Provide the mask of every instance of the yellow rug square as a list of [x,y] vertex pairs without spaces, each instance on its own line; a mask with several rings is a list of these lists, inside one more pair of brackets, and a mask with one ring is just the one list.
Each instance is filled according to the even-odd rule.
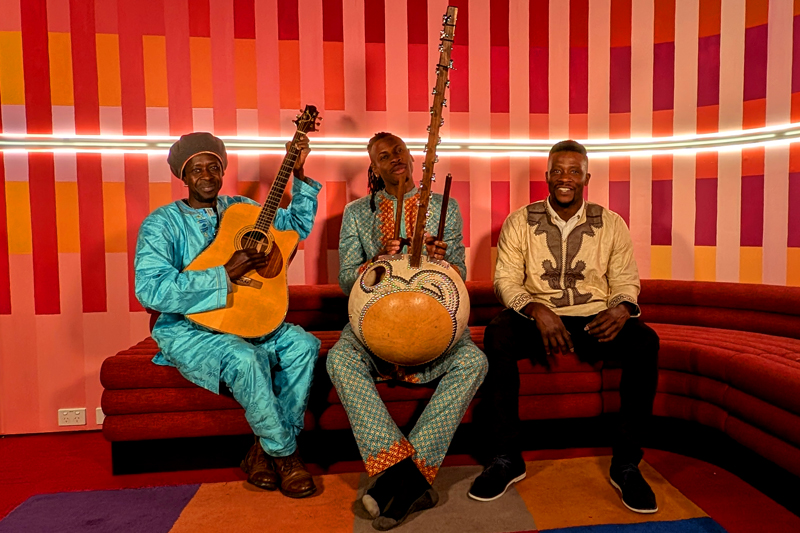
[[267,491],[259,489],[243,481],[223,483],[203,484],[183,511],[171,530],[171,533],[203,533],[241,531],[276,532],[301,532],[318,530],[321,523],[325,525],[325,532],[353,532],[353,507],[360,476],[359,472],[314,477],[318,492],[310,498],[294,499],[283,496],[279,491]]
[[623,505],[616,489],[609,483],[608,476],[611,458],[604,456],[527,462],[527,478],[514,486],[520,494],[540,531],[568,527],[608,524],[625,524],[656,521],[668,521],[702,517],[708,516],[702,510],[689,500],[643,460],[639,468],[655,493],[659,510],[656,514],[640,514],[630,511]]

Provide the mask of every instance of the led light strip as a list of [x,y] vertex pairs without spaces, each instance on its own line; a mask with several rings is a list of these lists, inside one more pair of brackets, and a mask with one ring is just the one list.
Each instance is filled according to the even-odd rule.
[[[754,129],[716,133],[667,137],[590,140],[580,140],[593,155],[650,155],[664,153],[687,153],[703,151],[724,151],[756,146],[787,144],[800,141],[800,123]],[[0,133],[0,151],[10,153],[44,152],[63,153],[131,153],[164,154],[177,138],[164,136],[66,135],[33,135]],[[553,140],[479,139],[442,139],[436,151],[442,156],[497,157],[519,157],[546,156],[553,144]],[[221,136],[230,152],[245,155],[273,154],[280,155],[285,153],[286,138],[269,137]],[[315,152],[332,156],[345,156],[364,155],[368,139],[344,137],[317,137],[311,139],[311,147]],[[427,139],[409,138],[405,142],[415,155],[422,154]]]

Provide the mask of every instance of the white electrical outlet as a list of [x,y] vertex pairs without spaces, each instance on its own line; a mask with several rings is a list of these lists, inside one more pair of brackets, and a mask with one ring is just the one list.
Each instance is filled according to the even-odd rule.
[[98,425],[102,425],[104,421],[105,417],[105,415],[103,412],[101,407],[97,407],[96,410],[96,424]]
[[78,408],[76,409],[58,409],[58,426],[73,426],[86,425],[86,408]]

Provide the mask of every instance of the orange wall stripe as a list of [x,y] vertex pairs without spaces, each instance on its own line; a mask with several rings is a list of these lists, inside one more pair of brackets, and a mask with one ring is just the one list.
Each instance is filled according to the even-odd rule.
[[56,206],[56,212],[58,247],[59,253],[80,253],[80,234],[79,219],[78,196],[78,188],[76,182],[55,182]]
[[257,97],[257,92],[256,43],[256,39],[237,39],[235,42],[235,69],[236,99],[236,107],[240,109],[256,109],[258,104]]
[[71,38],[70,33],[55,33],[51,32],[48,36],[48,42],[50,66],[51,98],[52,105],[70,106],[74,105],[72,67]]
[[31,216],[29,188],[27,182],[19,182],[5,181],[5,188],[7,206],[14,206],[6,211],[8,234],[8,244],[10,254],[32,254]]
[[124,182],[103,182],[103,216],[105,232],[105,247],[107,253],[123,253],[127,251],[127,240],[125,188]]
[[210,38],[202,37],[190,37],[192,105],[196,108],[213,108],[213,102],[212,73],[211,58],[211,42]]
[[0,102],[4,105],[23,105],[25,101],[22,48],[22,37],[20,31],[0,32]]
[[145,97],[146,107],[167,107],[169,102],[168,97],[167,67],[166,52],[166,41],[164,36],[148,35],[142,35],[144,70]]
[[98,79],[98,94],[100,106],[110,106],[117,107],[121,105],[121,79],[120,72],[119,39],[118,35],[114,34],[96,34],[96,44]]

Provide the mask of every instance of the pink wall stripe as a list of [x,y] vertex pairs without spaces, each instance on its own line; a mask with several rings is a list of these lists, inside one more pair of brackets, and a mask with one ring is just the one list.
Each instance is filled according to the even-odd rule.
[[497,246],[498,237],[503,223],[508,216],[510,208],[510,199],[509,182],[503,181],[496,181],[491,184],[492,197],[491,201],[491,247]]

